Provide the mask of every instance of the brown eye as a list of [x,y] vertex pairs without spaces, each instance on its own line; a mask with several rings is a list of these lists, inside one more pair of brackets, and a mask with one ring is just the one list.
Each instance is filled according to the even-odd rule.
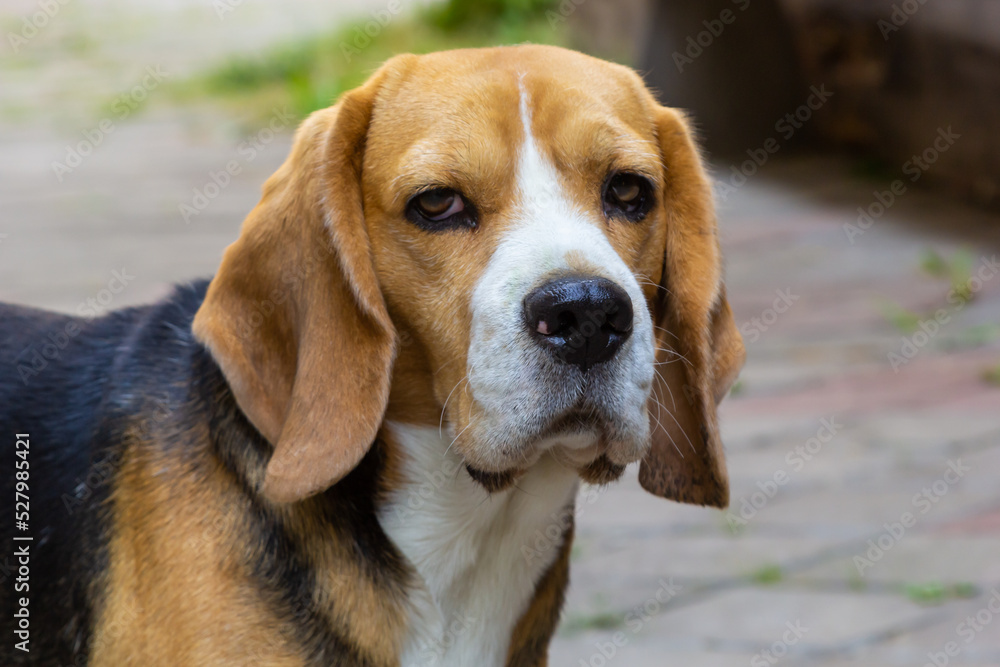
[[645,217],[653,204],[652,187],[646,178],[635,174],[619,172],[610,176],[605,185],[603,201],[605,214],[609,217],[621,217],[631,221],[638,221]]
[[641,194],[641,188],[639,184],[633,181],[625,181],[623,182],[613,183],[610,188],[614,197],[620,202],[625,203],[630,203],[635,201]]
[[455,192],[447,190],[433,190],[422,194],[417,199],[417,205],[425,216],[433,220],[442,218],[456,212],[460,212],[464,207],[462,204],[461,197]]
[[420,226],[434,231],[456,227],[476,227],[476,220],[474,211],[461,194],[454,190],[445,188],[437,188],[420,193],[413,197],[407,205],[407,215],[412,221]]

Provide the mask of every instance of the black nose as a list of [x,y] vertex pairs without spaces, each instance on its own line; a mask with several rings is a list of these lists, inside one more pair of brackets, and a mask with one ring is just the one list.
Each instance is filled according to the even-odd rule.
[[578,367],[585,372],[594,365],[609,360],[628,338],[632,330],[633,311],[631,299],[621,287],[604,278],[564,278],[546,284],[532,291],[524,300],[524,313],[527,327],[539,344],[548,349],[560,360]]

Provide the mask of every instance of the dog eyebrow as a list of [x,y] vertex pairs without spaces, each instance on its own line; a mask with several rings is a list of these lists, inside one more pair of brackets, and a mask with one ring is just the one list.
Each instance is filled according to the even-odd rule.
[[658,186],[662,183],[662,162],[659,154],[650,150],[652,142],[622,128],[607,125],[599,135],[595,143],[598,148],[594,152],[594,157],[602,160],[611,168],[618,171],[629,171],[645,177]]
[[392,179],[390,186],[393,193],[393,204],[398,205],[422,192],[439,187],[454,188],[467,194],[480,177],[468,173],[468,166],[475,165],[486,171],[494,171],[480,161],[466,162],[462,159],[462,155],[449,148],[442,148],[438,142],[422,141],[410,147],[400,159],[401,171]]

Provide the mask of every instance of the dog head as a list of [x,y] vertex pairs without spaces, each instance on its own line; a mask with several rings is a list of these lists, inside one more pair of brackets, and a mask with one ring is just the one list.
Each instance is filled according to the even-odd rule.
[[657,104],[634,71],[555,47],[521,46],[394,57],[360,88],[345,94],[334,107],[314,113],[299,129],[289,159],[265,185],[262,200],[246,220],[240,238],[228,249],[193,326],[222,369],[242,410],[274,448],[261,489],[273,501],[293,501],[321,491],[349,472],[363,458],[384,420],[448,427],[470,474],[489,489],[502,488],[543,455],[553,455],[591,481],[612,480],[631,462],[641,460],[640,481],[649,492],[684,502],[721,506],[728,503],[728,485],[715,411],[743,363],[743,347],[723,291],[710,187],[683,115]]

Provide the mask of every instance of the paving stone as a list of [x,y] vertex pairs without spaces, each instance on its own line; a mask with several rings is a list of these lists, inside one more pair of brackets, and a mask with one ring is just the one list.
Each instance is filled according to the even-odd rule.
[[870,567],[862,563],[864,574],[860,576],[854,561],[855,554],[868,559],[866,543],[859,544],[856,552],[830,559],[822,563],[791,575],[791,580],[820,581],[857,581],[862,579],[868,584],[883,584],[896,585],[938,583],[946,584],[971,583],[983,588],[1000,579],[1000,533],[989,536],[982,534],[973,537],[935,534],[905,534],[887,550],[873,552],[878,558]]
[[624,667],[669,667],[675,665],[689,667],[730,667],[747,664],[753,653],[732,651],[715,651],[691,641],[674,641],[661,639],[639,640],[625,636],[630,640],[621,647],[616,647],[611,659],[602,660],[604,654],[613,652],[608,644],[613,639],[611,634],[586,633],[586,635],[571,638],[557,637],[552,644],[549,663],[554,667],[606,667],[619,664]]
[[784,589],[780,587],[746,587],[713,595],[693,605],[672,609],[668,606],[664,612],[649,621],[643,631],[659,637],[699,638],[707,645],[730,645],[741,642],[762,650],[783,639],[789,623],[808,629],[789,648],[789,653],[803,655],[844,647],[893,631],[915,627],[940,611],[923,609],[898,595],[815,592]]

